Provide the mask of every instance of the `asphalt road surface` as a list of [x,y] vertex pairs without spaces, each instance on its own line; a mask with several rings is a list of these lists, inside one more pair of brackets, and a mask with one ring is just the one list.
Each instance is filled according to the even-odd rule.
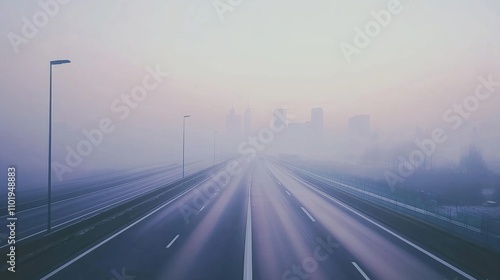
[[[182,177],[182,170],[180,166],[170,166],[168,167],[147,169],[127,172],[119,177],[113,176],[102,176],[96,180],[81,180],[74,184],[65,186],[65,189],[58,192],[58,188],[53,188],[52,207],[52,225],[54,229],[75,223],[94,214],[117,205],[123,202],[174,181]],[[30,201],[18,200],[16,215],[19,221],[16,229],[17,233],[17,240],[21,241],[33,235],[45,232],[47,227],[47,204],[46,193],[43,193],[43,197],[38,199],[36,198]],[[186,165],[186,172],[192,172],[200,167],[201,162],[197,162]],[[0,217],[0,224],[4,229],[6,226],[6,209]],[[5,247],[7,243],[2,241],[1,247]]]
[[305,279],[413,279],[417,280],[474,279],[460,270],[435,256],[391,230],[293,176],[283,169],[269,162],[259,160],[249,163],[242,159],[240,172],[230,177],[227,184],[218,184],[214,178],[187,189],[152,212],[110,236],[101,242],[61,264],[41,279],[111,279],[120,280],[163,279],[167,280],[226,279],[298,280]]

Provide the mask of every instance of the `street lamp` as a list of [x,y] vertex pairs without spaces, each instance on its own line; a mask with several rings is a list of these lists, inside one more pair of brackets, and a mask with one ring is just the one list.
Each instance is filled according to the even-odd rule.
[[55,61],[50,61],[50,74],[49,97],[49,138],[48,161],[48,213],[47,232],[51,232],[51,148],[52,120],[52,67],[53,65],[57,65],[66,64],[72,62],[69,60],[53,60]]
[[183,118],[183,138],[182,155],[182,178],[184,178],[185,170],[185,119],[191,116],[189,115],[185,115]]
[[214,135],[213,148],[213,165],[215,165],[216,161],[216,137],[217,131],[214,131]]

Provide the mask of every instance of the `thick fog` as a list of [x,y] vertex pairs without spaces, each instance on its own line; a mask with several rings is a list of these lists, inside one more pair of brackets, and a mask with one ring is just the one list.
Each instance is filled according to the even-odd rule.
[[[464,168],[481,169],[482,163],[491,172],[500,172],[500,3],[495,0],[469,1],[348,1],[262,1],[256,0],[230,1],[170,0],[56,1],[41,0],[47,7],[35,1],[1,1],[0,6],[0,105],[1,169],[14,164],[25,188],[45,188],[47,179],[49,80],[50,60],[71,59],[71,64],[53,65],[53,117],[52,135],[54,183],[112,171],[181,163],[183,118],[186,114],[186,162],[201,160],[211,162],[215,150],[218,160],[241,154],[249,157],[252,149],[263,155],[288,156],[304,159],[333,162],[381,177],[387,170],[397,172],[398,166],[417,161],[420,153],[426,155],[414,169]],[[271,129],[279,111],[284,114],[284,130]],[[250,144],[248,137],[256,137],[259,147]]]

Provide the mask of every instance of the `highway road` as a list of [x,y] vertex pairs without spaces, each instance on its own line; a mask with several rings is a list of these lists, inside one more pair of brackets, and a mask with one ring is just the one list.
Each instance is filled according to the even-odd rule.
[[187,189],[158,208],[84,251],[80,252],[48,272],[40,279],[113,279],[117,280],[164,279],[222,279],[267,279],[297,280],[306,279],[429,279],[470,279],[474,278],[389,229],[292,175],[285,170],[267,161],[259,160],[249,163],[242,159],[240,166],[242,171],[232,177],[228,184],[220,187],[211,179]]
[[[53,228],[56,229],[76,222],[135,197],[179,179],[183,176],[181,166],[174,166],[148,168],[123,172],[118,175],[102,176],[85,180],[80,180],[59,186],[53,188],[52,221]],[[28,201],[24,200],[19,195],[16,215],[19,221],[17,229],[17,237],[19,242],[29,237],[46,231],[47,223],[47,206],[46,191],[39,197],[35,197]],[[186,170],[187,174],[193,173],[208,165],[204,162],[199,161],[186,164]],[[6,227],[6,211],[2,211],[0,218],[2,228]],[[5,247],[6,243],[2,241],[1,247]]]

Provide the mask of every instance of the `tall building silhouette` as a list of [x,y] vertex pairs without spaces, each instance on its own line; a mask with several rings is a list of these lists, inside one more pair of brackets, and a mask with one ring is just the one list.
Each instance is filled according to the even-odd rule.
[[349,117],[348,124],[348,131],[350,136],[359,138],[363,139],[367,139],[369,138],[371,133],[370,126],[370,116],[368,115],[357,115],[350,118]]
[[286,122],[287,116],[287,112],[285,108],[278,108],[273,110],[273,115],[272,122],[273,128],[275,128],[279,129],[284,126],[285,126],[285,130],[287,126],[287,120]]
[[226,116],[226,132],[227,136],[234,139],[235,138],[239,138],[241,135],[241,116],[237,114],[236,113],[234,109],[235,108],[231,108]]
[[322,135],[323,133],[323,109],[321,108],[312,108],[311,111],[311,119],[310,124],[311,132],[318,135]]
[[251,110],[249,106],[248,105],[244,113],[243,120],[243,136],[247,137],[251,135],[252,131],[252,114]]
[[[321,149],[323,128],[323,108],[311,108],[311,116],[310,120],[303,122],[291,122],[287,124],[286,131],[284,134],[284,141],[282,144],[282,148],[284,152],[292,154],[305,154]],[[287,114],[283,109],[276,109],[274,114]]]

